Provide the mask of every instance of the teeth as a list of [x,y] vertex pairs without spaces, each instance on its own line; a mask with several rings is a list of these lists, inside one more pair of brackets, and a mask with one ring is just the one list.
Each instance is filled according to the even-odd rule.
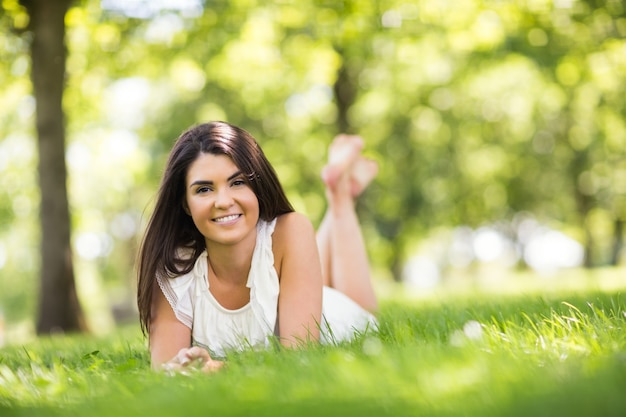
[[223,217],[214,219],[215,222],[226,222],[234,220],[240,216],[236,215],[230,215]]

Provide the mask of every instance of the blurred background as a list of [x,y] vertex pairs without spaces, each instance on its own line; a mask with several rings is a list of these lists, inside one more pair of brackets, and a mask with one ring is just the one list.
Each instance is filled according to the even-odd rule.
[[[320,173],[330,141],[340,131],[364,136],[367,155],[379,161],[380,173],[358,205],[378,286],[416,292],[441,288],[489,286],[516,276],[543,276],[598,268],[618,270],[624,259],[623,243],[626,197],[626,6],[619,0],[457,0],[453,1],[399,0],[284,0],[278,1],[226,0],[84,0],[71,2],[64,18],[67,52],[63,108],[65,115],[65,153],[75,286],[90,331],[107,333],[118,323],[135,321],[135,259],[168,152],[177,136],[190,125],[209,120],[227,120],[253,133],[274,165],[294,206],[318,223],[325,208]],[[41,279],[40,187],[36,170],[39,161],[31,67],[28,1],[2,0],[0,22],[0,335],[8,343],[35,335]]]

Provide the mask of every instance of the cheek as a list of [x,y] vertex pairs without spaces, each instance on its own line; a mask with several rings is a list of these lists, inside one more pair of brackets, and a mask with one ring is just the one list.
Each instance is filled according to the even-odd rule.
[[193,217],[197,214],[203,211],[203,205],[196,199],[191,198],[187,198],[185,202],[186,208],[187,211],[189,215]]
[[193,203],[189,197],[189,196],[186,195],[184,200],[183,203],[183,208],[187,214],[191,215],[191,211],[193,210]]
[[260,204],[258,199],[256,195],[252,192],[249,198],[250,205],[254,206],[257,210],[257,211],[260,210]]

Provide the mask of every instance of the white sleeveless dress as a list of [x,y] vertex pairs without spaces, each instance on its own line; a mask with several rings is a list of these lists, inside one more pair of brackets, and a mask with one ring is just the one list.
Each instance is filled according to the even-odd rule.
[[[172,278],[157,277],[158,284],[172,308],[178,320],[192,330],[192,344],[206,348],[214,358],[224,358],[229,350],[241,350],[249,348],[267,348],[277,331],[277,311],[279,292],[279,280],[275,269],[272,248],[272,234],[276,223],[276,219],[270,222],[259,220],[257,227],[257,239],[247,283],[250,290],[250,302],[237,310],[229,310],[220,305],[209,290],[207,253],[206,249],[198,258],[193,269],[187,274]],[[341,292],[325,286],[323,290],[322,321],[320,328],[320,342],[331,343],[352,339],[355,334],[376,328],[377,324],[375,317]]]

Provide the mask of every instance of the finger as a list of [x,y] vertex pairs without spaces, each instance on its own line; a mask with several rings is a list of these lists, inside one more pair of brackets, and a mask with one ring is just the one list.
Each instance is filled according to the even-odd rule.
[[207,350],[197,346],[195,346],[188,349],[187,354],[188,357],[193,360],[198,359],[202,359],[203,363],[204,362],[211,360],[211,358]]
[[223,366],[224,366],[225,362],[216,360],[208,360],[204,365],[202,369],[203,372],[207,373],[211,373],[219,371]]
[[181,365],[177,363],[172,360],[161,365],[161,369],[165,372],[170,375],[174,374],[182,369]]
[[191,359],[188,355],[189,348],[182,348],[172,360],[174,362],[179,364],[183,366],[185,366],[190,362],[192,358]]

